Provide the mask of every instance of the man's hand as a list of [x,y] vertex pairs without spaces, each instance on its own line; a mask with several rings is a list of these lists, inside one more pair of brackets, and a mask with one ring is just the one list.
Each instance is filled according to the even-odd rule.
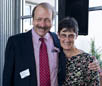
[[99,72],[100,80],[100,86],[102,86],[102,69],[100,68],[98,60],[97,61],[96,57],[92,57],[94,58],[94,61],[93,62],[89,64],[88,68],[91,70],[98,71]]
[[100,71],[100,68],[98,60],[94,57],[93,56],[94,60],[93,62],[89,64],[88,68],[91,70],[98,71]]

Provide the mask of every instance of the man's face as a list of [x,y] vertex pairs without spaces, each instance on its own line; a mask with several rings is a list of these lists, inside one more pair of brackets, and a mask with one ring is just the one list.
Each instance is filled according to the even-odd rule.
[[52,25],[52,11],[47,9],[40,6],[36,8],[34,17],[33,22],[34,29],[37,34],[42,37],[49,31],[50,31],[50,29]]

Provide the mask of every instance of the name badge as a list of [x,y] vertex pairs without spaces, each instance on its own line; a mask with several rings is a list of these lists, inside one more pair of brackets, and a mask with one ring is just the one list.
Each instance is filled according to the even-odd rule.
[[29,69],[27,69],[25,70],[20,72],[20,75],[22,79],[26,78],[26,77],[30,76],[30,72]]

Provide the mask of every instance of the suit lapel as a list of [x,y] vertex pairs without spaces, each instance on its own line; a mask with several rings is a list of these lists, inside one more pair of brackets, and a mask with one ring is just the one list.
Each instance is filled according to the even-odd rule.
[[27,31],[25,38],[26,36],[25,40],[26,38],[25,44],[27,45],[24,47],[27,47],[27,53],[28,54],[24,53],[28,56],[30,57],[27,59],[29,61],[30,71],[30,76],[31,74],[30,81],[30,86],[37,86],[37,82],[36,69],[35,59],[33,45],[32,38],[32,34],[31,29],[28,33]]

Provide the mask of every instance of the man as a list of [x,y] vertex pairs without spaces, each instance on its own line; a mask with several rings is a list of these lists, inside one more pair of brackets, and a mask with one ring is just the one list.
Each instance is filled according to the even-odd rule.
[[[5,53],[5,62],[3,74],[3,86],[58,86],[57,76],[58,70],[58,58],[57,56],[58,52],[58,48],[60,47],[58,38],[57,37],[55,33],[50,32],[51,26],[52,28],[52,23],[54,16],[54,11],[51,5],[47,3],[39,3],[34,9],[32,13],[33,21],[33,26],[32,30],[31,30],[26,33],[19,34],[14,36],[11,36],[8,40]],[[47,60],[41,61],[44,60],[39,58],[45,58],[46,56]],[[46,71],[45,65],[48,69]],[[45,45],[47,47],[47,51],[45,47]],[[47,63],[43,65],[43,63]],[[44,52],[48,51],[47,52],[47,53]],[[40,47],[42,46],[43,48]],[[48,62],[48,67],[47,65]],[[47,74],[47,78],[46,76]]]
[[40,67],[39,54],[41,41],[38,39],[42,37],[45,38],[45,42],[47,46],[49,60],[50,76],[50,86],[57,86],[57,66],[57,53],[55,49],[59,46],[59,43],[57,37],[54,33],[49,32],[52,26],[52,21],[54,17],[54,11],[52,7],[52,6],[47,3],[42,3],[38,5],[34,8],[32,15],[33,19],[33,29],[27,33],[19,34],[15,36],[10,37],[7,44],[5,55],[5,61],[3,77],[3,86],[47,86],[45,85],[41,85],[40,82]]

